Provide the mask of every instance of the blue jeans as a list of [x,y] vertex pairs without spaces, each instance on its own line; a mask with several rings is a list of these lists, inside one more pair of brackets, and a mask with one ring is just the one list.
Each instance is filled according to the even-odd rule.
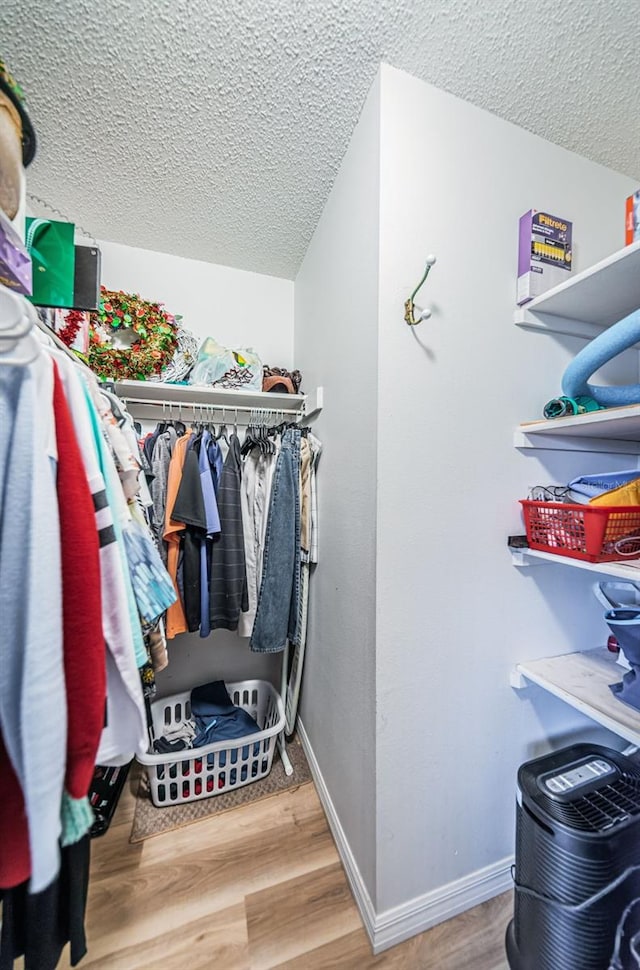
[[299,641],[300,631],[299,612],[300,590],[300,506],[299,483],[300,455],[300,428],[289,428],[283,433],[280,453],[277,460],[267,521],[261,586],[258,597],[256,616],[250,641],[251,650],[258,652],[279,652],[285,648],[287,639],[295,646]]

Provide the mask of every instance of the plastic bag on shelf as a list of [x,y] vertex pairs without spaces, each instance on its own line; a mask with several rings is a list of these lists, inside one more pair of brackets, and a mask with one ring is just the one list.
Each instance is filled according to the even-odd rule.
[[251,348],[230,349],[218,344],[214,338],[207,338],[200,348],[197,359],[189,379],[191,384],[233,389],[262,390],[263,366],[256,352]]

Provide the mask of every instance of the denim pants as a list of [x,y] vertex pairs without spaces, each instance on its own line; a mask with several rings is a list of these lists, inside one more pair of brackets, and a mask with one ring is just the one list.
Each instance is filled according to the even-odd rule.
[[254,652],[279,652],[285,648],[287,639],[294,645],[298,643],[300,634],[299,611],[300,589],[300,498],[299,489],[300,467],[300,428],[289,428],[283,433],[281,447],[275,469],[265,537],[262,578],[250,646]]

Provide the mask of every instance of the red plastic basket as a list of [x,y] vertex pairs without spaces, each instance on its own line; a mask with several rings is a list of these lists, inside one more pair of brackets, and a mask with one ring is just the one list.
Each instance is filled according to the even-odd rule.
[[592,562],[610,562],[640,556],[640,506],[621,506],[615,507],[566,504],[521,500],[525,521],[527,538],[530,548],[568,557],[581,559]]

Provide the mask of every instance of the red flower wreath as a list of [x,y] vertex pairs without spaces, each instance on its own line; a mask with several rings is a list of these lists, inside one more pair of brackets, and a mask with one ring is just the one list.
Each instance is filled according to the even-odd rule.
[[[172,360],[177,344],[177,330],[174,317],[162,308],[161,304],[149,302],[141,299],[139,295],[107,290],[102,286],[100,310],[91,314],[89,333],[89,365],[100,377],[118,380],[128,379],[141,380],[161,372]],[[112,340],[118,333],[132,332],[137,336],[130,347],[115,347]]]

